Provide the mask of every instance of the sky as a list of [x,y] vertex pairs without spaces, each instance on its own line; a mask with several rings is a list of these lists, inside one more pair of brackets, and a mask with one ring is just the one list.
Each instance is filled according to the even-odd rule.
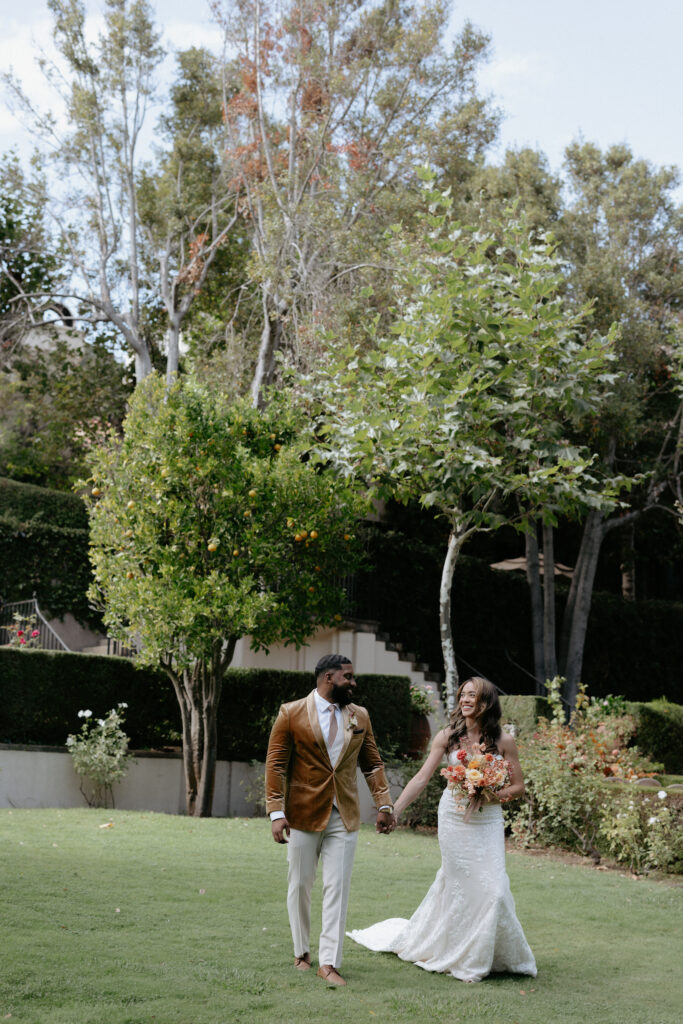
[[[489,94],[505,114],[498,146],[490,153],[493,163],[500,159],[508,147],[532,146],[544,151],[554,171],[560,169],[565,147],[579,136],[604,148],[615,143],[627,142],[636,156],[656,164],[683,167],[683,103],[683,62],[679,56],[683,32],[683,0],[497,0],[455,0],[454,23],[457,29],[467,18],[491,36],[491,56],[478,75],[482,93]],[[50,48],[50,20],[45,0],[25,0],[12,4],[5,0],[0,18],[0,68],[7,70],[10,65],[38,100],[50,99],[33,64],[37,44]],[[153,5],[168,46],[206,45],[218,50],[221,35],[211,21],[208,5],[201,0],[158,0]],[[15,145],[24,157],[30,152],[30,138],[6,108],[0,101],[0,153]],[[85,0],[88,11],[97,16],[103,5],[96,0]],[[683,185],[676,195],[683,203]]]

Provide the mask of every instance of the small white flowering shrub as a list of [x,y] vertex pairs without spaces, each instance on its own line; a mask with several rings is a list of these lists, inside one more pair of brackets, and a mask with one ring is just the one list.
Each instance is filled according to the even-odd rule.
[[89,806],[107,807],[109,798],[114,807],[113,785],[121,780],[126,774],[131,757],[128,753],[128,738],[122,727],[127,704],[119,703],[116,709],[110,710],[104,719],[93,720],[91,710],[82,710],[77,713],[84,720],[79,734],[69,734],[66,742],[72,758],[75,771],[90,783],[90,788],[85,790],[82,782],[80,788]]

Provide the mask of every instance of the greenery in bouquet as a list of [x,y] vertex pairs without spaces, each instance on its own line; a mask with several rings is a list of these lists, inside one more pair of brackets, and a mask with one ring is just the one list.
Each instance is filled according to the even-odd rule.
[[113,785],[121,780],[126,774],[131,757],[128,753],[128,738],[123,729],[125,703],[118,703],[117,708],[109,711],[104,719],[93,720],[91,710],[80,710],[77,715],[84,720],[79,734],[69,734],[66,741],[76,773],[90,782],[90,790],[84,790],[82,782],[80,788],[89,806],[106,807],[109,798],[114,807]]

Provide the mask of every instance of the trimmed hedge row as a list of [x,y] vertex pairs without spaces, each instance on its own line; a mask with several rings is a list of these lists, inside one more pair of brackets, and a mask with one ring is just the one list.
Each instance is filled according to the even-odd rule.
[[18,518],[24,520],[40,520],[55,527],[80,530],[88,530],[87,514],[84,503],[77,495],[41,487],[0,477],[0,512],[10,511]]
[[635,702],[629,704],[628,709],[636,718],[636,732],[633,742],[654,761],[663,763],[667,774],[676,775],[683,774],[683,706],[671,703],[663,698],[649,703]]
[[[125,728],[133,750],[178,745],[180,741],[180,713],[170,681],[161,671],[136,667],[130,660],[62,652],[0,648],[0,742],[63,746],[68,734],[80,730],[79,710],[88,708],[99,718],[119,702],[128,703]],[[258,669],[234,669],[227,672],[218,713],[218,757],[231,760],[264,760],[271,726],[281,703],[305,696],[314,686],[311,673]],[[406,677],[359,674],[356,701],[369,709],[378,746],[385,750],[407,750],[410,732],[410,683]]]
[[88,606],[86,591],[92,577],[88,557],[89,532],[85,507],[77,496],[0,478],[0,547],[3,553],[0,569],[0,598],[6,602],[28,600],[35,594],[42,609],[55,617],[70,612],[83,623],[97,625],[100,619]]
[[79,709],[90,709],[96,717],[102,717],[120,701],[129,704],[125,728],[134,749],[152,748],[178,742],[180,718],[177,702],[169,681],[159,671],[137,668],[129,659],[92,656],[65,652],[0,648],[0,742],[64,746],[68,734],[80,730]]

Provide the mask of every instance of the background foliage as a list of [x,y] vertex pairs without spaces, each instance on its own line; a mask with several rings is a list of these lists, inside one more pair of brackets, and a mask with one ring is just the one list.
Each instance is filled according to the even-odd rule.
[[[0,742],[62,746],[78,722],[78,710],[90,708],[97,719],[121,701],[127,703],[126,730],[132,750],[179,745],[180,717],[177,700],[166,674],[153,668],[135,666],[129,659],[44,651],[28,651],[0,648]],[[313,688],[312,673],[257,669],[233,669],[227,671],[218,717],[218,756],[228,760],[264,760],[271,726],[281,703],[304,696]],[[410,696],[407,676],[359,675],[356,702],[368,707],[377,743],[384,749],[407,749],[410,726]]]
[[88,555],[89,534],[85,509],[79,498],[74,495],[0,478],[0,544],[2,551],[0,562],[0,597],[7,602],[30,599],[35,593],[42,610],[54,616],[62,616],[69,611],[82,623],[97,624],[100,620],[88,605],[86,593],[91,577]]

